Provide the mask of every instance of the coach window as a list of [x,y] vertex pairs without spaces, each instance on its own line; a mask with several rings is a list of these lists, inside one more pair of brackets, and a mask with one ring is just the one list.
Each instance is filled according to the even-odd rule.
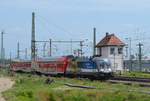
[[110,48],[110,53],[112,56],[115,52],[115,48]]
[[123,52],[123,48],[118,48],[118,54],[122,54]]

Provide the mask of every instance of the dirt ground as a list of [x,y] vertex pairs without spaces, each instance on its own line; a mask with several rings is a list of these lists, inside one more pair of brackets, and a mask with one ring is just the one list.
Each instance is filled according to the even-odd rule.
[[2,97],[1,93],[9,89],[13,86],[14,83],[10,78],[2,77],[0,79],[0,101],[4,101],[6,100]]

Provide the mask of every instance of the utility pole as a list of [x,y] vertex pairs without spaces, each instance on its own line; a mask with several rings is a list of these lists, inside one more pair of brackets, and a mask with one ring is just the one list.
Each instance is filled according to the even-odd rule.
[[10,52],[9,56],[10,60],[9,59],[10,62],[9,63],[11,67],[12,56],[12,53]]
[[20,46],[18,41],[17,46],[17,59],[20,59]]
[[116,71],[116,53],[114,52],[113,56],[114,54],[114,71]]
[[80,50],[81,54],[80,52],[82,58],[83,54],[83,41],[80,41]]
[[44,43],[43,48],[43,57],[45,57],[46,45],[46,43]]
[[35,39],[35,13],[33,11],[32,16],[32,34],[31,38],[32,36],[31,41],[31,60],[35,61],[36,55],[35,50],[36,52]]
[[27,53],[28,55],[27,51],[27,48],[25,48],[25,59],[27,59]]
[[129,39],[129,45],[130,43],[129,48],[129,53],[130,65],[130,69],[132,72],[132,60],[131,53],[132,55],[131,50],[132,45],[131,47],[131,41],[132,41],[130,37]]
[[142,48],[143,44],[139,43],[138,45],[139,49],[139,55],[138,53],[139,59],[139,70],[142,71]]
[[72,38],[70,42],[71,46],[70,50],[71,52],[71,56],[72,54]]
[[129,48],[130,60],[131,58],[131,53],[132,55],[131,50],[131,46],[132,48],[131,43],[132,41],[130,37],[129,40],[129,45],[130,43]]
[[126,56],[124,57],[128,58],[128,45],[127,43],[125,47],[126,49]]
[[77,55],[79,58],[81,50],[79,49],[77,49]]
[[12,53],[10,52],[9,57],[11,62],[12,57]]
[[132,44],[132,40],[130,36],[129,38],[125,38],[129,41],[129,70],[132,71],[132,58],[131,56],[132,52],[131,54]]
[[97,55],[96,54],[96,28],[94,28],[93,31],[93,56]]
[[4,55],[5,53],[4,50],[5,52],[4,47],[4,39],[3,41],[4,37],[3,39],[4,31],[2,31],[1,34],[1,61],[3,65],[4,61],[5,56]]
[[51,58],[52,54],[52,39],[49,39],[49,43],[50,47],[49,46],[50,50],[49,49],[50,52],[49,54]]

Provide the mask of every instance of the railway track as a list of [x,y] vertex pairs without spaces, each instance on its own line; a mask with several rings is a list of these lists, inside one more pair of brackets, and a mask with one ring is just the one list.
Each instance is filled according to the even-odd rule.
[[131,85],[135,84],[140,86],[141,87],[150,87],[150,78],[144,78],[130,77],[116,76],[106,81],[107,82],[115,84],[117,83],[121,83],[127,85]]
[[141,82],[150,83],[150,78],[143,78],[131,77],[117,76],[114,77],[110,79],[113,80],[127,81],[138,82]]

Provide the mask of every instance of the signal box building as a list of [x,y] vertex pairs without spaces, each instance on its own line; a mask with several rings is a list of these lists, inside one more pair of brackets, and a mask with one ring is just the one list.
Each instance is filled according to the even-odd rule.
[[102,59],[106,58],[110,59],[112,67],[112,70],[115,72],[119,71],[123,71],[123,66],[124,68],[123,63],[123,48],[125,45],[120,39],[113,34],[106,33],[106,36],[96,45],[97,51],[97,55],[102,58],[104,58]]

